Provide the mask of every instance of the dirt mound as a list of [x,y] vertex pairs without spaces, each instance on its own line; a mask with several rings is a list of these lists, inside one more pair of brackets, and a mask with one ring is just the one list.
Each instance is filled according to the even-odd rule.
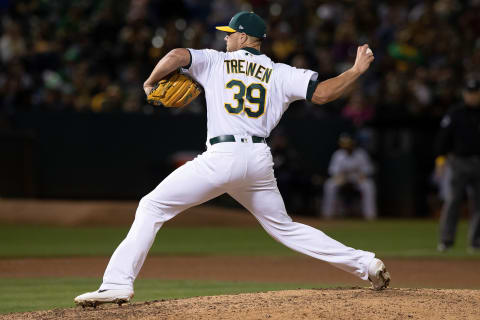
[[100,306],[95,309],[90,308],[84,309],[80,307],[67,309],[58,309],[46,311],[13,314],[0,316],[0,319],[127,319],[269,319],[456,319],[480,319],[480,291],[470,290],[430,289],[390,289],[379,292],[364,288],[345,289],[296,290],[230,295],[200,297],[185,299],[134,303],[120,307],[113,305],[106,305]]

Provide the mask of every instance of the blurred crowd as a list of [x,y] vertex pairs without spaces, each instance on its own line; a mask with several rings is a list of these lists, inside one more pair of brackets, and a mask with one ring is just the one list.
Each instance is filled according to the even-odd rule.
[[[310,103],[299,103],[291,113],[297,116],[324,116],[326,112],[334,112],[352,120],[360,128],[371,120],[407,119],[414,117],[437,117],[443,114],[457,98],[464,75],[468,72],[480,72],[480,0],[383,1],[365,0],[352,1],[244,0],[88,0],[66,1],[29,0],[15,1],[1,0],[0,5],[1,22],[0,31],[0,113],[9,114],[19,111],[54,110],[74,112],[156,112],[145,103],[142,84],[158,60],[171,49],[180,47],[225,49],[224,34],[215,30],[214,26],[228,23],[232,15],[241,10],[253,10],[268,21],[268,34],[261,49],[275,61],[318,71],[321,78],[328,78],[338,74],[353,64],[358,44],[368,43],[375,53],[375,61],[370,70],[348,98],[325,109],[313,107]],[[185,111],[203,113],[205,103],[200,100]]]

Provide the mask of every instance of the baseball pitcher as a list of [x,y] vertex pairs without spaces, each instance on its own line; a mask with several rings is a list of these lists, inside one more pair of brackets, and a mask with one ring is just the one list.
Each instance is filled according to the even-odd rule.
[[[95,306],[102,303],[127,303],[134,294],[133,284],[158,231],[164,223],[186,209],[227,193],[249,210],[272,237],[292,249],[329,263],[360,278],[371,282],[374,289],[381,290],[389,285],[390,277],[382,261],[376,258],[374,253],[350,248],[329,237],[321,231],[306,225],[294,222],[287,213],[274,176],[272,156],[265,139],[277,124],[292,101],[306,99],[316,104],[324,104],[340,97],[353,82],[368,69],[374,58],[368,45],[358,46],[355,66],[336,77],[329,79],[318,79],[316,72],[274,62],[260,51],[262,41],[266,36],[266,23],[254,12],[240,12],[233,17],[228,26],[216,27],[225,33],[226,53],[208,49],[200,50],[178,48],[171,51],[160,60],[144,84],[144,90],[150,100],[167,95],[175,87],[180,89],[190,86],[185,80],[164,81],[180,67],[183,74],[191,78],[203,87],[207,104],[207,151],[174,171],[151,192],[141,199],[130,232],[113,254],[107,267],[99,290],[83,294],[75,298],[75,303],[84,306]],[[172,107],[176,96],[190,99],[190,93],[180,92],[167,99]],[[157,92],[161,80],[166,87]]]

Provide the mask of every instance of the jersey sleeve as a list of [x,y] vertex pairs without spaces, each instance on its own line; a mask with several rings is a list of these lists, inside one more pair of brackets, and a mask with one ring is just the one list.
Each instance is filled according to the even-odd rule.
[[189,66],[182,69],[182,73],[189,75],[203,86],[206,84],[216,62],[219,58],[220,52],[211,49],[207,49],[197,50],[188,48],[191,56],[191,62]]
[[371,160],[368,154],[365,150],[361,149],[358,149],[360,161],[359,167],[362,174],[366,176],[372,175],[375,171],[375,169]]
[[310,80],[317,80],[318,76],[318,73],[311,70],[295,68],[285,64],[277,64],[279,65],[283,80],[282,83],[282,88],[286,98],[290,102],[298,100],[306,99],[307,95],[307,91]]

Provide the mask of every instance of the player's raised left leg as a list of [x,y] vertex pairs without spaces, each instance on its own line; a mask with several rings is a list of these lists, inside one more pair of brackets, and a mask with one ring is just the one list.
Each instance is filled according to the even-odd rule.
[[265,230],[275,239],[291,249],[327,262],[364,280],[370,280],[374,289],[378,290],[388,287],[390,280],[390,276],[381,260],[377,259],[373,253],[366,251],[354,249],[343,244],[327,236],[324,232],[304,224],[293,222],[286,212],[282,198],[277,188],[273,188],[270,190],[255,191],[249,190],[238,190],[229,192],[235,199],[252,212]]
[[291,249],[327,262],[364,280],[370,280],[374,289],[382,289],[388,286],[390,277],[383,263],[371,252],[351,248],[331,238],[321,231],[305,224],[293,222],[287,212],[281,195],[277,187],[272,168],[271,156],[266,156],[255,161],[246,173],[252,184],[229,190],[228,193],[252,213],[268,233],[275,239]]

